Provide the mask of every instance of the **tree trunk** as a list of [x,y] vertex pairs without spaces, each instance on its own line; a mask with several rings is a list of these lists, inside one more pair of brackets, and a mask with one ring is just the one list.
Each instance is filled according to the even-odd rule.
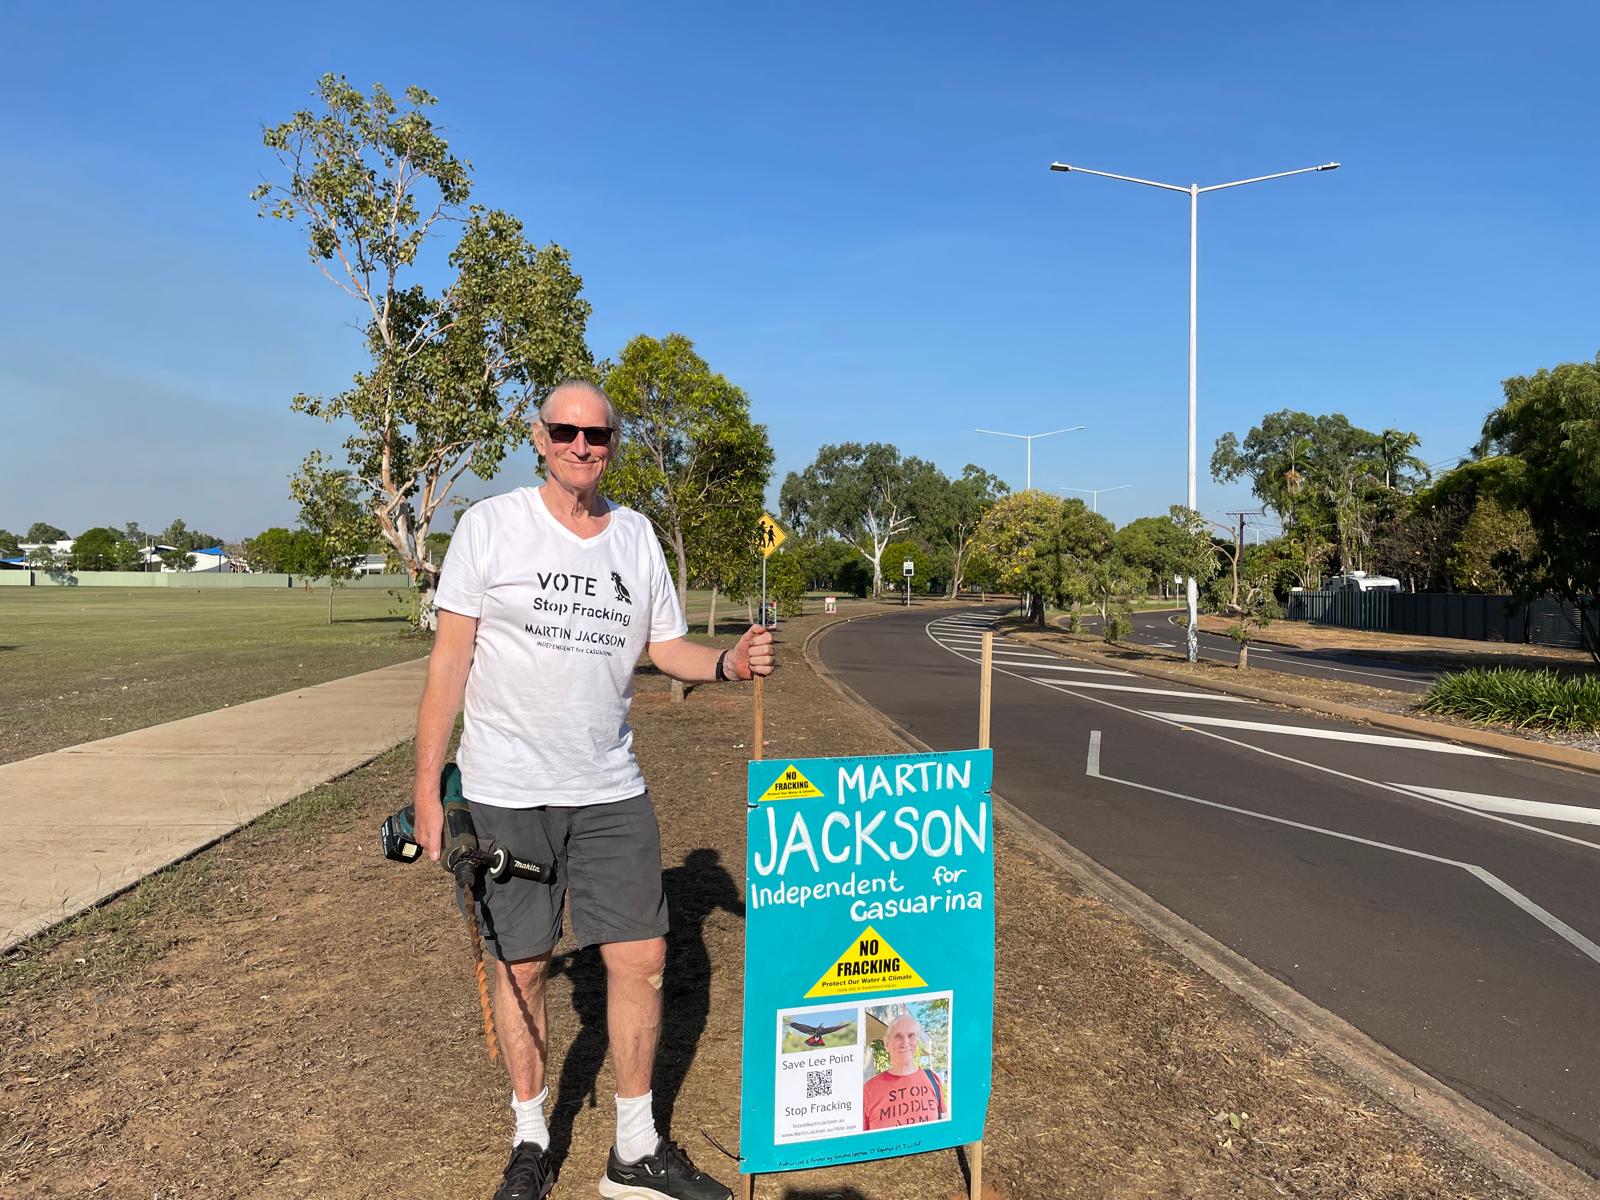
[[[687,588],[687,575],[686,554],[681,530],[675,529],[673,535],[673,547],[676,560],[677,590],[680,605],[686,612]],[[682,703],[686,696],[685,684],[681,681],[674,678],[671,685],[671,698],[674,703]]]
[[1242,671],[1248,669],[1248,658],[1249,646],[1248,642],[1241,642],[1239,648],[1239,653],[1237,665],[1238,669]]
[[753,601],[751,597],[746,597],[747,613],[747,622],[750,626],[755,624],[755,616],[753,606]]
[[418,629],[436,633],[438,624],[437,610],[433,601],[436,590],[436,577],[423,573],[416,580],[418,602],[417,623]]
[[718,594],[718,587],[714,584],[711,591],[709,612],[707,626],[707,636],[715,636],[716,630],[716,610]]
[[329,580],[328,601],[328,624],[333,624],[333,597],[334,585],[331,576]]

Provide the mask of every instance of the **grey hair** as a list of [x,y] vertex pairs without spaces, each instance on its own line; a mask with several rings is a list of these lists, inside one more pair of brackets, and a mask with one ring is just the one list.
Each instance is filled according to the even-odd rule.
[[603,389],[589,380],[577,378],[569,378],[563,380],[548,392],[540,406],[536,421],[544,424],[544,410],[557,394],[565,390],[576,390],[586,392],[591,396],[600,400],[606,405],[608,425],[620,432],[622,422],[620,414],[611,399]]

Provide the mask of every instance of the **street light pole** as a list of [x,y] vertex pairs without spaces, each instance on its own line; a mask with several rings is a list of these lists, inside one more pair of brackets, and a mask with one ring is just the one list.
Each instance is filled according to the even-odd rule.
[[1082,430],[1086,426],[1081,425],[1072,427],[1036,434],[1020,434],[976,428],[975,432],[1024,440],[1027,444],[1026,490],[1031,490],[1031,445],[1033,440],[1047,437],[1062,433]]
[[[1192,511],[1197,509],[1197,279],[1198,199],[1200,194],[1307,173],[1338,169],[1340,163],[1334,162],[1202,187],[1196,183],[1184,186],[1099,171],[1054,161],[1049,169],[1056,172],[1088,174],[1188,194],[1191,208],[1189,358],[1188,369],[1187,507]],[[1188,615],[1187,640],[1187,658],[1191,663],[1198,660],[1198,592],[1196,579],[1191,575],[1186,582]]]
[[1066,487],[1061,490],[1092,494],[1093,502],[1092,512],[1098,513],[1098,495],[1113,490],[1122,490],[1133,485],[1117,485],[1113,487],[1096,489]]

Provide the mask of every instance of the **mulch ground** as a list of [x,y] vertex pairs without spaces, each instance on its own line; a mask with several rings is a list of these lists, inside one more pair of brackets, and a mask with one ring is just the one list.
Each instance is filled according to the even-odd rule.
[[[500,1069],[485,1062],[466,935],[437,867],[384,862],[375,844],[378,821],[410,796],[409,747],[405,746],[4,960],[0,972],[0,1193],[8,1197],[488,1197],[509,1151],[508,1090]],[[1352,1083],[1098,900],[1081,892],[1002,823],[999,830],[997,1019],[985,1178],[1012,1197],[1499,1197],[1516,1195],[1409,1119]],[[750,739],[748,689],[703,687],[673,706],[664,679],[645,671],[634,710],[638,748],[662,818],[666,885],[674,914],[656,1095],[660,1116],[704,1167],[733,1183],[736,1167],[711,1144],[737,1147],[742,982],[743,780]],[[557,1197],[590,1197],[613,1130],[599,955],[560,948],[550,994]],[[797,643],[821,618],[786,625],[787,663],[767,692],[769,757],[894,752],[904,749],[802,664]],[[761,1180],[763,1200],[942,1200],[963,1186],[954,1152]]]

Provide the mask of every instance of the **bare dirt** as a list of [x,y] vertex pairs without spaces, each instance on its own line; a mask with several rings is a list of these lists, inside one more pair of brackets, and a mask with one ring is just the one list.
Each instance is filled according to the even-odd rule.
[[[376,824],[409,796],[409,747],[403,747],[0,961],[0,1193],[8,1197],[422,1197],[491,1195],[510,1144],[506,1085],[484,1056],[466,935],[438,867],[387,863],[377,854]],[[1097,899],[1082,893],[1003,822],[999,831],[997,1021],[985,1178],[1015,1200],[1025,1197],[1509,1197],[1517,1194],[1258,1015]],[[660,1117],[706,1168],[732,1183],[736,1168],[710,1142],[737,1147],[742,970],[743,776],[751,745],[749,689],[703,686],[675,707],[660,676],[644,671],[635,708],[638,748],[662,818],[666,885],[674,914],[656,1095]],[[550,998],[557,1197],[590,1197],[612,1133],[611,1082],[604,1055],[602,974],[597,954],[559,949]],[[767,691],[769,756],[896,752],[903,747],[803,666],[797,642],[823,619],[809,616],[785,625],[786,666]],[[774,1200],[939,1200],[963,1186],[954,1152],[761,1180],[757,1195]]]

